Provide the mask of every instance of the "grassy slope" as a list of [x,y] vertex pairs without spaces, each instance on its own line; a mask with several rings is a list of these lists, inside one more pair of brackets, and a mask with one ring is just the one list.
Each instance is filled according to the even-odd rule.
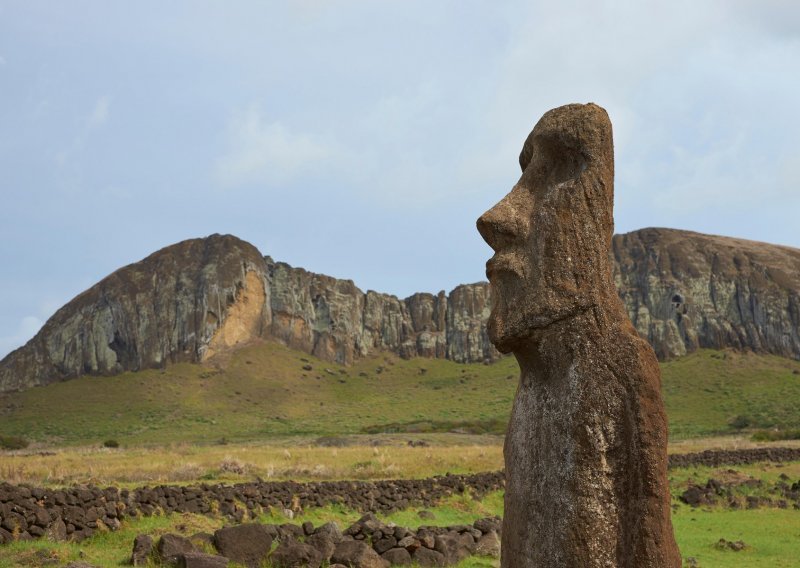
[[[183,441],[212,442],[222,439],[243,440],[302,434],[319,435],[348,434],[374,430],[444,431],[463,428],[471,432],[500,432],[507,417],[516,387],[517,366],[512,357],[491,365],[459,364],[444,360],[416,359],[405,361],[389,354],[370,357],[349,368],[325,362],[274,343],[260,343],[235,352],[222,370],[206,366],[184,364],[112,377],[86,377],[0,398],[0,421],[3,435],[20,435],[43,443],[64,444],[98,443],[111,437],[125,444],[160,444]],[[773,356],[702,351],[662,365],[665,396],[673,440],[733,432],[728,422],[737,415],[747,416],[755,427],[800,428],[800,416],[795,411],[800,399],[800,362]],[[309,363],[313,371],[302,370]]]

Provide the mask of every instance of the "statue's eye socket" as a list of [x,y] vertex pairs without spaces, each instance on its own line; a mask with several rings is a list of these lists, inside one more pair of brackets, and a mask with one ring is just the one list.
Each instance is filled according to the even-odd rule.
[[538,140],[534,148],[534,153],[524,174],[531,176],[537,181],[536,185],[543,185],[549,187],[577,179],[588,168],[588,163],[584,155],[575,149],[564,145],[557,141],[543,138]]

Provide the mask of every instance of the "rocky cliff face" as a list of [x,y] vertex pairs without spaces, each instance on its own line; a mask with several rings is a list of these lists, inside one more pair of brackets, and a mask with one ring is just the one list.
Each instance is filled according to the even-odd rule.
[[683,355],[700,347],[748,349],[796,358],[800,357],[800,250],[776,245],[667,229],[645,229],[613,237],[614,276],[618,291],[638,332],[652,344],[660,359]]
[[8,355],[0,364],[0,391],[17,390],[88,374],[113,374],[124,371],[162,366],[169,362],[200,361],[216,351],[228,348],[246,336],[262,334],[272,317],[269,311],[267,276],[263,258],[255,247],[234,237],[214,235],[205,239],[188,240],[160,250],[140,262],[121,268],[72,300],[55,313],[31,341]]
[[443,290],[437,294],[417,293],[403,300],[394,296],[370,291],[364,293],[349,280],[339,280],[273,261],[265,257],[269,280],[272,319],[268,335],[296,348],[313,354],[321,358],[349,364],[355,359],[377,349],[390,350],[406,358],[417,356],[448,358],[460,362],[494,360],[500,355],[488,340],[485,329],[489,308],[487,283],[458,286],[448,297]]
[[[158,251],[144,260],[118,270],[61,308],[29,343],[0,360],[0,391],[18,390],[89,374],[107,374],[162,366],[170,362],[207,360],[256,338],[272,338],[323,359],[348,363],[375,350],[390,350],[405,358],[417,356],[446,358],[459,362],[493,361],[500,356],[488,340],[485,323],[492,303],[487,282],[459,286],[447,294],[417,293],[405,299],[372,291],[362,292],[353,282],[317,274],[263,257],[255,247],[232,236],[213,235],[207,238],[185,241]],[[651,342],[660,358],[679,356],[700,347],[733,347],[800,358],[800,250],[761,243],[665,229],[645,229],[613,238],[614,281],[638,332]]]
[[358,289],[353,282],[316,274],[262,257],[255,247],[232,236],[213,235],[207,238],[185,241],[158,251],[144,260],[118,270],[61,308],[26,345],[9,354],[0,364],[0,391],[19,390],[88,374],[109,374],[155,367],[178,361],[201,362],[257,338],[272,338],[326,360],[348,363],[377,349],[390,350],[404,356],[448,357],[459,362],[493,360],[500,356],[486,337],[484,322],[488,314],[488,283],[456,287],[449,297],[443,291],[436,295],[421,293],[402,300],[394,296]]

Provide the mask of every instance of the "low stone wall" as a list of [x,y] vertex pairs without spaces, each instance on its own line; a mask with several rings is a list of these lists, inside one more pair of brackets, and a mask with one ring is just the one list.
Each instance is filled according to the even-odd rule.
[[449,475],[417,480],[308,482],[256,482],[231,485],[161,486],[124,490],[87,486],[55,490],[0,484],[0,542],[46,536],[58,540],[81,540],[91,535],[102,524],[114,531],[123,519],[156,513],[178,513],[219,514],[238,522],[269,507],[290,511],[333,504],[364,512],[390,512],[413,506],[431,506],[446,497],[468,491],[478,497],[504,487],[504,476],[502,472],[467,475]]
[[470,525],[424,526],[414,529],[383,523],[370,512],[342,532],[336,523],[330,522],[317,527],[308,521],[301,526],[288,523],[280,525],[246,523],[219,529],[214,534],[200,533],[189,536],[177,534],[164,534],[156,542],[152,536],[144,534],[136,537],[132,547],[131,564],[135,566],[174,565],[182,566],[225,567],[231,561],[247,567],[261,567],[266,562],[276,568],[295,568],[299,566],[341,568],[348,566],[359,568],[386,568],[397,565],[448,566],[474,555],[496,558],[500,556],[500,536],[503,521],[497,517],[479,519]]
[[800,461],[800,448],[754,448],[752,449],[726,450],[707,450],[702,452],[685,454],[674,454],[669,457],[669,468],[699,466],[718,467],[724,465],[745,465],[760,462],[777,462]]
[[[448,475],[416,480],[308,482],[254,482],[231,485],[159,486],[125,490],[84,486],[61,489],[44,489],[21,485],[0,484],[0,544],[18,539],[28,539],[47,536],[55,540],[81,540],[93,534],[102,525],[114,531],[123,519],[156,513],[183,512],[220,515],[239,522],[269,507],[292,511],[335,503],[360,512],[386,513],[414,506],[432,506],[445,497],[466,492],[479,497],[504,487],[505,480],[503,471],[470,475]],[[780,462],[800,460],[800,448],[770,448],[760,449],[708,451],[699,453],[670,456],[670,467],[740,465],[763,461]]]

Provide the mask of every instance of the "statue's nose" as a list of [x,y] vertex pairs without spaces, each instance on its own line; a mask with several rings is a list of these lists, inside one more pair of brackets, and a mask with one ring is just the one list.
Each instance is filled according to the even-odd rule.
[[516,209],[511,205],[510,193],[493,207],[480,216],[476,223],[478,231],[490,247],[496,252],[511,245],[519,237],[520,229],[518,215]]

